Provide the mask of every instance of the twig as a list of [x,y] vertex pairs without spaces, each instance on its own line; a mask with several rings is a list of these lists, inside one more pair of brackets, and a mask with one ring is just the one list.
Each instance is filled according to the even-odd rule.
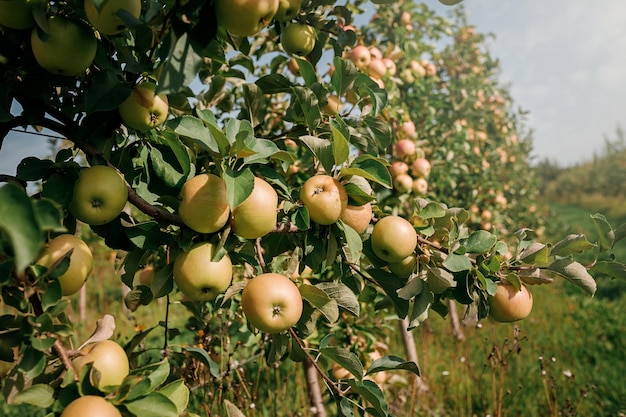
[[259,263],[260,266],[263,273],[267,273],[268,271],[263,255],[263,249],[261,245],[261,238],[257,238],[255,242],[255,247],[256,253]]

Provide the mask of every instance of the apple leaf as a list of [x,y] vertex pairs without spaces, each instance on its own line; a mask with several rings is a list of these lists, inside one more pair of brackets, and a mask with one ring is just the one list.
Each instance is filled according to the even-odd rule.
[[329,323],[335,323],[339,317],[339,308],[336,300],[332,299],[325,291],[312,285],[306,284],[299,285],[299,290],[303,298],[307,301],[314,307],[319,310]]
[[406,361],[400,357],[394,356],[385,356],[374,361],[369,367],[365,375],[370,375],[379,372],[393,370],[406,370],[413,373],[418,376],[420,376],[420,371],[417,364],[411,361]]
[[302,109],[308,129],[312,132],[317,129],[321,121],[321,114],[318,103],[318,100],[316,96],[310,89],[296,86],[292,88],[292,93],[294,97],[294,101],[296,101]]
[[347,91],[353,88],[356,79],[359,73],[359,71],[351,60],[334,57],[334,64],[335,70],[331,76],[331,84],[334,90],[339,96],[343,96]]
[[40,229],[45,232],[63,232],[68,231],[62,222],[63,218],[63,210],[55,201],[47,198],[42,198],[32,201],[34,208],[34,213],[37,218]]
[[564,239],[558,242],[551,248],[550,255],[553,256],[568,256],[575,253],[580,253],[591,249],[597,246],[596,245],[588,241],[584,235],[580,234],[578,235],[574,234],[570,234]]
[[331,299],[335,300],[337,304],[340,308],[344,309],[356,317],[359,317],[360,311],[360,304],[354,292],[348,287],[341,283],[328,281],[330,282],[321,282],[315,285],[316,287],[322,289]]
[[428,313],[431,307],[434,302],[433,292],[429,290],[425,290],[416,296],[414,300],[413,305],[409,319],[409,323],[408,328],[410,330],[416,327],[428,317]]
[[327,358],[335,362],[344,368],[354,376],[359,379],[362,379],[364,371],[363,366],[358,357],[352,352],[346,348],[342,347],[320,347],[320,353]]
[[332,144],[329,140],[309,135],[304,135],[299,138],[302,143],[307,147],[320,162],[324,168],[326,172],[332,172],[334,165],[334,158]]
[[183,33],[180,37],[176,38],[176,30],[170,32],[172,46],[169,54],[169,58],[165,63],[160,74],[158,85],[158,94],[167,94],[176,93],[192,83],[198,72],[203,62],[203,57],[197,54],[189,41],[187,33]]
[[53,160],[45,159],[40,159],[34,156],[30,156],[23,159],[17,166],[17,178],[26,181],[36,181],[42,179],[47,174],[49,170],[54,164]]
[[307,60],[297,57],[295,59],[298,64],[299,70],[302,77],[306,86],[310,88],[316,83],[318,82],[318,76],[316,71],[312,64]]
[[493,248],[497,241],[497,237],[491,233],[487,231],[483,230],[478,230],[471,233],[469,237],[462,243],[465,248],[467,253],[485,253]]
[[349,167],[346,167],[341,170],[341,177],[347,176],[356,175],[379,184],[386,188],[392,188],[392,183],[391,176],[387,167],[386,163],[377,158],[367,155],[361,155],[352,162]]
[[334,165],[339,166],[344,163],[348,159],[350,152],[349,144],[347,139],[345,135],[350,133],[345,131],[344,127],[340,123],[333,119],[331,121],[332,142],[332,146],[334,159]]
[[597,287],[596,283],[594,279],[583,265],[570,259],[559,259],[551,264],[547,269],[556,273],[569,281],[573,284],[581,288],[591,295],[595,294]]
[[454,253],[450,253],[443,262],[442,265],[449,270],[453,272],[459,272],[469,270],[472,266],[471,262],[467,256],[460,254]]
[[414,297],[422,292],[424,287],[424,280],[415,274],[407,283],[407,284],[398,290],[398,296],[403,299],[410,300]]
[[167,121],[166,126],[173,130],[176,134],[191,139],[200,147],[210,152],[219,153],[220,149],[209,128],[199,118],[188,115],[184,115]]
[[258,79],[255,83],[263,92],[267,94],[271,94],[291,92],[291,89],[295,86],[288,78],[281,74],[271,74],[262,77]]
[[393,303],[399,318],[403,318],[407,316],[409,309],[409,301],[399,297],[397,291],[405,285],[404,280],[393,274],[380,269],[372,269],[367,271],[376,281],[391,300]]
[[228,203],[232,210],[239,206],[252,192],[254,187],[254,174],[247,168],[241,171],[234,171],[228,166],[224,173],[224,179],[226,187],[226,195]]
[[243,96],[245,103],[245,108],[241,111],[247,110],[247,115],[253,127],[258,126],[266,115],[267,104],[265,96],[262,90],[256,84],[250,83],[243,84]]
[[384,394],[378,385],[374,381],[368,380],[349,380],[348,382],[351,388],[351,391],[360,395],[371,404],[374,408],[373,410],[369,409],[367,410],[369,414],[376,416],[388,416],[388,406]]
[[520,259],[523,263],[528,265],[545,266],[549,265],[549,256],[551,248],[550,246],[537,242],[533,242],[520,252]]
[[124,403],[124,405],[130,413],[138,417],[178,417],[179,415],[176,405],[166,396],[159,392],[155,391],[147,395],[138,399]]
[[596,263],[592,269],[593,273],[603,274],[609,276],[613,278],[617,278],[626,279],[626,265],[616,262],[605,261],[601,261]]
[[50,386],[46,384],[36,384],[19,392],[13,398],[13,404],[29,404],[37,407],[44,408],[50,407],[55,402],[54,389]]
[[208,354],[204,349],[196,347],[190,346],[186,346],[182,348],[191,355],[190,356],[202,363],[208,368],[210,373],[214,378],[218,378],[220,375],[220,368],[218,364],[212,360]]
[[[230,144],[227,137],[218,124],[212,111],[208,109],[196,109],[196,114],[208,128],[212,136],[212,140],[205,144],[218,154],[222,155],[226,154]],[[217,145],[217,152],[213,144],[213,140]]]
[[176,407],[178,414],[181,415],[185,412],[189,401],[190,394],[189,389],[185,384],[184,380],[180,379],[167,384],[157,391],[162,394],[168,398]]
[[597,213],[591,216],[591,218],[597,231],[599,242],[599,246],[601,251],[608,250],[612,248],[615,242],[615,233],[605,217],[601,214]]

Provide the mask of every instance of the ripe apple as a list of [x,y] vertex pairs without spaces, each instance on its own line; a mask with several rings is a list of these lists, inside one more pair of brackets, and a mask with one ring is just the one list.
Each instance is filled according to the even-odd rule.
[[328,175],[316,175],[309,178],[303,185],[300,192],[300,199],[309,212],[310,217],[313,222],[322,225],[329,225],[337,222],[340,218],[343,211],[347,205],[348,199],[347,193],[344,188],[336,179]]
[[400,125],[397,130],[397,134],[400,139],[405,138],[414,138],[417,136],[417,132],[416,127],[413,121],[409,120],[407,120]]
[[402,161],[397,160],[392,162],[389,168],[390,173],[392,177],[392,178],[396,178],[398,176],[402,174],[408,174],[409,170],[409,167],[407,163],[403,161]]
[[419,195],[423,195],[427,193],[428,189],[428,183],[426,179],[420,177],[420,178],[413,180],[411,188],[412,188],[413,193]]
[[91,272],[93,265],[93,258],[92,253],[88,245],[82,239],[70,234],[62,234],[52,239],[45,245],[41,255],[36,262],[36,264],[49,268],[71,250],[73,249],[67,270],[58,278],[64,296],[68,296],[74,294],[81,288]]
[[410,139],[400,139],[395,146],[395,155],[400,159],[406,160],[410,160],[416,155],[417,149],[415,143]]
[[74,400],[65,408],[61,414],[61,417],[82,417],[86,416],[95,417],[122,417],[120,411],[112,404],[103,397],[91,395],[85,395]]
[[533,296],[523,284],[519,290],[510,283],[498,282],[495,296],[489,296],[489,302],[490,306],[489,315],[492,319],[498,322],[511,322],[524,319],[531,313],[533,305]]
[[230,208],[227,201],[226,192],[226,186],[223,179],[213,174],[200,174],[186,181],[182,188],[180,193],[181,201],[179,208],[179,214],[184,223],[193,230],[200,233],[213,233],[219,230],[228,222],[230,214]]
[[352,49],[348,57],[355,65],[358,69],[364,72],[367,72],[371,61],[371,55],[369,50],[366,46],[362,45],[358,45]]
[[244,288],[241,298],[241,306],[247,319],[255,328],[267,333],[279,333],[289,329],[297,323],[302,313],[303,307],[302,298],[297,286],[286,276],[274,273],[265,273],[252,278]]
[[372,46],[373,47],[369,47],[369,48],[371,59],[382,59],[383,57],[382,53],[378,47]]
[[396,275],[401,278],[405,278],[409,277],[412,273],[416,272],[418,259],[414,254],[412,254],[398,262],[389,262],[388,265],[389,270]]
[[213,261],[216,250],[216,246],[208,242],[201,242],[192,246],[188,251],[181,254],[175,259],[173,267],[173,274],[175,283],[187,298],[194,301],[209,301],[214,300],[217,296],[225,291],[230,285],[232,278],[232,263],[227,253],[218,261]]
[[414,176],[417,177],[427,178],[429,176],[431,169],[431,165],[429,161],[425,158],[421,157],[416,159],[411,166],[411,171]]
[[382,61],[386,68],[387,68],[387,72],[392,76],[394,76],[395,75],[397,71],[397,67],[395,63],[392,59],[387,58],[383,58]]
[[409,63],[409,70],[410,68],[412,74],[417,77],[419,78],[423,78],[426,74],[426,70],[425,69],[419,61],[415,60],[411,60]]
[[302,0],[279,0],[279,4],[278,9],[274,18],[280,22],[286,22],[290,21],[297,16],[301,8]]
[[299,65],[295,58],[292,57],[287,63],[287,67],[291,73],[295,76],[300,76],[300,70]]
[[334,94],[330,94],[327,98],[327,104],[320,109],[324,112],[324,114],[336,116],[339,112],[341,108],[341,104],[338,96]]
[[106,0],[102,2],[100,8],[96,8],[95,0],[85,0],[84,3],[85,12],[88,20],[96,30],[105,35],[115,35],[120,33],[127,29],[125,23],[117,14],[120,10],[124,10],[128,12],[136,18],[139,18],[141,13],[141,0]]
[[374,253],[381,259],[388,262],[399,262],[411,255],[415,251],[417,244],[417,234],[410,222],[403,218],[395,215],[390,215],[379,220],[374,226],[371,236],[371,243]]
[[400,16],[400,21],[401,25],[408,29],[408,27],[412,27],[412,14],[407,11],[403,11]]
[[232,35],[243,37],[254,35],[270,24],[279,9],[279,0],[215,0],[215,10],[218,24],[223,25]]
[[275,228],[277,221],[278,195],[272,186],[267,182],[261,178],[255,177],[253,191],[243,202],[232,211],[231,222],[232,231],[238,236],[247,239],[255,239],[266,235]]
[[361,234],[365,232],[370,223],[372,216],[372,210],[371,203],[367,203],[360,206],[347,205],[343,211],[340,218],[343,222],[354,229],[357,233]]
[[108,386],[119,386],[129,373],[129,360],[123,348],[118,344],[111,340],[102,340],[102,341],[91,343],[81,349],[78,356],[72,360],[72,364],[77,375],[83,367],[88,363],[92,363],[93,369],[97,370],[99,374],[99,379],[95,382],[98,388],[102,388]]
[[57,15],[47,18],[49,32],[43,39],[39,34],[39,29],[35,28],[31,34],[31,47],[35,58],[39,65],[49,72],[59,75],[72,76],[78,76],[84,74],[95,58],[97,47],[97,41],[93,30],[85,24]]
[[280,38],[280,42],[285,52],[291,55],[295,55],[304,56],[309,54],[314,49],[317,35],[315,30],[312,26],[299,22],[287,24],[281,33]]
[[387,72],[387,68],[384,62],[379,58],[372,58],[368,67],[368,74],[372,77],[376,79],[381,79],[385,76]]
[[0,25],[12,29],[20,30],[32,28],[35,23],[32,12],[26,0],[0,0]]
[[167,96],[162,94],[156,95],[156,84],[149,82],[143,82],[133,88],[128,98],[120,104],[118,109],[123,121],[125,125],[139,131],[146,131],[161,125],[167,119],[169,107]]
[[148,265],[143,268],[136,271],[133,278],[133,285],[136,286],[138,285],[151,286],[154,278],[155,270],[153,265]]
[[118,217],[126,205],[128,198],[128,192],[125,181],[119,173],[114,169],[108,166],[102,165],[97,165],[81,170],[79,178],[74,187],[74,191],[72,201],[69,208],[71,213],[79,220],[90,225],[101,225],[109,222]]
[[408,193],[411,191],[413,183],[413,179],[410,175],[406,174],[400,174],[394,178],[393,183],[394,189],[398,192],[402,194]]

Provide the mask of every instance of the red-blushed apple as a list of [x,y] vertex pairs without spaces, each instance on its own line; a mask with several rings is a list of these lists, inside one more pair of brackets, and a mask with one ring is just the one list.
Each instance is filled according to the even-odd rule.
[[409,68],[414,76],[418,78],[422,78],[426,75],[426,71],[425,69],[419,61],[415,60],[411,60],[409,63]]
[[425,195],[428,191],[428,184],[427,180],[421,177],[413,180],[411,188],[414,194],[419,195]]
[[381,219],[375,224],[370,238],[373,252],[381,259],[387,262],[399,262],[412,255],[417,246],[417,234],[411,223],[402,217],[391,215]]
[[417,134],[416,127],[413,121],[409,120],[406,121],[405,121],[398,127],[397,131],[397,135],[399,139],[410,138],[416,138]]
[[273,334],[282,332],[287,330],[296,324],[300,318],[303,310],[303,300],[296,284],[284,275],[273,273],[265,273],[252,278],[244,287],[241,297],[241,307],[249,323],[260,331]]
[[425,60],[421,62],[421,64],[424,69],[426,77],[427,76],[435,76],[437,73],[437,69],[436,65],[429,61]]
[[200,233],[213,233],[221,229],[228,221],[230,217],[230,208],[227,201],[226,192],[226,186],[224,180],[216,175],[212,174],[200,174],[185,182],[181,190],[180,195],[181,201],[179,207],[179,214],[184,223],[193,230]]
[[417,271],[418,257],[412,254],[398,262],[389,262],[388,265],[389,270],[396,275],[401,278],[408,278],[409,276]]
[[403,194],[408,193],[411,191],[414,179],[410,175],[406,174],[400,174],[393,179],[393,184],[394,188],[398,193]]
[[229,287],[232,279],[232,264],[228,254],[224,254],[221,259],[215,261],[213,260],[216,254],[217,247],[209,242],[201,242],[192,246],[189,250],[177,256],[174,262],[173,269],[174,280],[177,286],[186,297],[193,301],[212,301]]
[[317,36],[315,28],[304,23],[296,22],[287,25],[282,31],[280,37],[280,42],[283,49],[288,54],[293,55],[306,56],[314,49]]
[[340,218],[341,214],[347,205],[348,197],[344,187],[334,178],[328,175],[316,175],[309,178],[303,185],[300,191],[300,199],[308,211],[312,221],[321,225],[329,225],[337,222]]
[[496,294],[489,297],[489,316],[494,320],[498,322],[511,322],[521,320],[529,316],[532,310],[533,304],[533,296],[523,283],[519,290],[513,285],[509,283],[498,282]]
[[403,161],[396,160],[391,163],[389,167],[390,175],[391,175],[393,179],[402,174],[408,174],[409,170],[409,167],[407,163]]
[[93,29],[86,24],[58,15],[47,17],[48,33],[42,38],[38,29],[34,28],[31,35],[31,48],[34,56],[39,65],[49,72],[59,75],[70,76],[82,76],[95,59],[97,47],[97,41]]
[[97,9],[95,0],[84,0],[84,6],[85,12],[88,20],[96,30],[105,35],[115,35],[120,33],[127,29],[125,22],[117,15],[120,10],[124,10],[137,19],[141,16],[141,0],[106,0],[100,3]]
[[371,62],[371,55],[369,50],[366,46],[362,45],[358,45],[353,48],[349,54],[349,58],[355,65],[358,69],[366,73]]
[[253,36],[271,23],[279,9],[279,0],[215,0],[215,11],[218,23],[229,31],[233,35],[242,37]]
[[93,258],[92,253],[88,245],[81,239],[71,234],[62,234],[50,240],[45,246],[39,258],[35,263],[42,266],[49,268],[56,263],[71,250],[74,250],[70,256],[69,266],[65,272],[58,277],[63,296],[68,296],[76,293],[83,285],[87,279],[93,268]]
[[387,58],[383,58],[382,61],[386,68],[387,68],[387,72],[392,76],[395,76],[397,71],[397,67],[395,63],[392,59]]
[[119,172],[109,166],[103,165],[96,165],[81,170],[79,174],[79,178],[75,184],[72,200],[69,209],[73,216],[79,220],[90,225],[102,225],[108,223],[119,216],[126,204],[128,199],[128,190],[125,181]]
[[420,157],[413,162],[411,166],[411,171],[414,177],[418,177],[427,178],[431,171],[431,164],[426,158]]
[[400,15],[400,24],[407,29],[412,29],[413,24],[412,19],[412,14],[407,11],[403,11]]
[[372,59],[382,59],[383,57],[382,53],[379,48],[378,48],[374,46],[370,46],[369,49],[370,55]]
[[291,73],[295,76],[300,76],[300,70],[299,65],[295,58],[292,57],[287,63],[287,67]]
[[156,84],[149,82],[143,82],[133,88],[128,98],[120,104],[118,109],[121,117],[125,125],[139,131],[144,132],[161,125],[167,118],[169,109],[169,105],[167,96],[163,94],[156,95]]
[[367,203],[360,206],[347,205],[343,211],[340,218],[343,222],[354,229],[357,233],[361,234],[365,232],[370,223],[372,216],[372,208],[371,203]]
[[370,63],[368,67],[368,74],[373,78],[377,79],[381,79],[385,76],[387,72],[387,68],[382,59],[378,58],[372,58]]
[[267,182],[261,178],[255,177],[253,191],[242,203],[233,210],[230,222],[233,232],[238,236],[245,239],[254,239],[262,237],[271,232],[275,227],[277,222],[278,208],[278,195],[272,186]]
[[60,417],[83,417],[87,416],[92,417],[122,417],[122,415],[117,408],[103,397],[92,395],[86,395],[76,399],[69,403],[62,412]]
[[278,9],[275,16],[275,20],[282,22],[287,22],[295,18],[298,14],[301,8],[302,0],[279,0],[279,4]]
[[35,22],[32,11],[26,0],[0,0],[0,25],[11,29],[20,30],[32,28],[34,26]]
[[72,365],[77,375],[87,363],[92,363],[92,371],[96,369],[95,378],[96,386],[101,389],[108,386],[119,386],[129,373],[129,360],[123,348],[118,344],[111,340],[102,340],[102,341],[91,343],[81,349],[78,356],[72,360]]
[[395,145],[394,150],[395,156],[400,159],[405,160],[412,160],[415,156],[417,149],[415,143],[410,139],[400,139]]

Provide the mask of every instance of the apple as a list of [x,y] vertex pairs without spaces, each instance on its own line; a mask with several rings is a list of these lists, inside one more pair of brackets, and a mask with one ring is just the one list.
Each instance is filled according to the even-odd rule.
[[215,11],[218,23],[229,31],[233,35],[243,37],[254,35],[270,24],[272,20],[277,13],[279,8],[279,0],[215,0]]
[[101,389],[108,386],[119,386],[129,373],[129,361],[125,351],[120,345],[111,340],[104,340],[89,344],[80,350],[78,356],[72,360],[72,365],[77,375],[87,363],[92,363],[92,369],[98,370],[99,378],[95,382],[97,387]]
[[287,22],[291,20],[297,16],[301,8],[302,0],[279,0],[279,4],[278,9],[274,18],[280,22]]
[[115,169],[104,165],[97,165],[81,170],[79,178],[74,187],[73,197],[69,209],[72,214],[79,220],[90,225],[100,225],[105,224],[118,217],[126,205],[128,198],[128,192],[125,180]]
[[216,175],[212,174],[200,174],[186,181],[181,190],[180,195],[181,200],[178,211],[181,218],[186,225],[193,230],[200,233],[213,233],[218,231],[228,222],[230,215],[230,208],[227,201],[226,192],[226,186],[224,180]]
[[61,417],[82,417],[86,416],[95,417],[122,417],[122,415],[117,408],[103,397],[91,395],[85,395],[74,400],[65,408],[61,414]]
[[369,50],[366,46],[362,45],[357,45],[359,46],[354,47],[349,54],[348,58],[353,62],[358,69],[364,72],[368,71],[369,66],[371,61],[371,55]]
[[408,29],[408,27],[412,27],[412,18],[411,14],[407,11],[403,11],[400,16],[400,21],[401,25]]
[[299,65],[295,58],[292,57],[287,63],[287,67],[291,73],[295,76],[299,76],[301,75]]
[[155,270],[154,265],[148,265],[143,268],[136,271],[133,278],[133,285],[135,286],[142,285],[147,286],[151,286],[154,278]]
[[301,316],[303,308],[302,298],[297,286],[286,276],[274,273],[265,273],[252,278],[244,288],[241,297],[241,307],[249,323],[259,330],[268,333],[279,333],[287,330],[296,324]]
[[95,0],[85,0],[84,3],[85,12],[88,20],[96,30],[105,35],[115,35],[120,33],[127,29],[125,23],[118,15],[119,10],[125,10],[133,16],[138,19],[141,13],[141,0],[104,0],[98,9],[95,4]]
[[230,222],[233,232],[238,236],[245,239],[254,239],[259,238],[268,234],[275,228],[277,221],[278,197],[277,193],[271,185],[261,178],[255,177],[253,191],[246,199],[233,210]]
[[81,239],[71,234],[62,234],[47,242],[36,264],[49,268],[70,251],[74,250],[70,256],[69,266],[65,272],[58,277],[61,287],[63,296],[69,296],[79,291],[93,269],[93,258],[92,253],[88,245]]
[[381,79],[385,76],[387,72],[387,68],[384,62],[379,58],[372,58],[368,67],[368,74],[372,77],[376,79]]
[[372,59],[382,59],[383,57],[382,53],[378,47],[372,46],[373,47],[369,47],[369,49],[370,55]]
[[424,69],[426,77],[427,76],[435,76],[437,73],[437,68],[435,64],[431,62],[424,60],[421,64]]
[[169,105],[167,96],[162,94],[156,95],[156,84],[149,82],[143,82],[133,88],[127,99],[119,105],[119,112],[125,125],[141,132],[147,131],[164,123],[168,115]]
[[97,47],[97,40],[92,29],[79,21],[75,21],[58,15],[47,18],[49,32],[42,39],[38,28],[34,28],[31,34],[31,47],[34,56],[39,65],[49,72],[59,75],[72,76],[78,76],[84,74],[95,58]]
[[381,219],[375,224],[370,238],[373,251],[380,259],[389,262],[399,262],[412,255],[417,246],[417,234],[414,228],[410,222],[403,218],[395,215],[391,215]]
[[322,225],[329,225],[338,221],[347,205],[348,199],[347,193],[342,185],[335,179],[328,175],[321,174],[310,177],[303,185],[300,191],[300,199],[309,212],[310,217],[313,222]]
[[392,59],[388,58],[383,58],[382,61],[386,68],[387,68],[387,72],[392,76],[394,76],[395,75],[397,71],[397,67],[395,63]]
[[426,158],[420,157],[413,162],[411,166],[411,171],[414,177],[419,177],[426,178],[429,176],[431,169],[431,164]]
[[416,127],[413,121],[409,120],[407,120],[400,125],[397,130],[397,133],[400,138],[414,138],[417,136],[417,132]]
[[400,261],[396,262],[389,262],[388,265],[389,270],[396,275],[401,278],[408,278],[412,274],[417,271],[418,259],[413,253]]
[[392,178],[396,178],[398,176],[402,174],[408,174],[409,170],[409,167],[407,163],[403,161],[396,160],[391,163],[389,169]]
[[208,242],[201,242],[192,246],[188,251],[183,253],[176,257],[173,267],[173,274],[175,283],[187,298],[194,301],[209,301],[214,300],[217,296],[225,291],[230,285],[232,278],[232,263],[227,253],[218,261],[213,260],[216,254],[216,246]]
[[330,94],[327,98],[327,104],[323,106],[321,110],[325,113],[323,114],[329,115],[336,116],[339,112],[341,108],[341,104],[339,98],[336,94]]
[[35,23],[32,12],[26,0],[0,0],[0,26],[3,26],[12,29],[20,30],[32,28]]
[[317,35],[315,29],[311,26],[304,23],[296,22],[287,25],[282,31],[280,37],[280,42],[284,51],[289,54],[303,56],[307,55],[314,49]]
[[413,183],[413,179],[410,175],[406,174],[400,174],[393,179],[393,183],[394,189],[398,192],[402,194],[408,193],[411,191]]
[[409,63],[409,70],[410,68],[412,74],[417,77],[419,78],[423,78],[426,74],[426,70],[425,69],[419,61],[415,60],[411,60]]
[[428,189],[428,183],[426,179],[420,177],[420,178],[413,180],[411,188],[414,194],[420,195],[424,195],[427,193]]
[[396,144],[394,148],[396,157],[400,159],[406,160],[410,160],[416,155],[417,149],[415,143],[410,139],[400,139]]
[[372,210],[371,203],[367,203],[360,206],[347,205],[341,214],[340,219],[346,224],[354,229],[357,233],[361,234],[365,232],[370,223],[372,216]]
[[498,322],[511,322],[520,320],[526,318],[531,313],[533,305],[533,299],[532,295],[526,287],[522,284],[519,290],[513,285],[509,283],[498,282],[496,294],[489,297],[489,316],[494,320]]

